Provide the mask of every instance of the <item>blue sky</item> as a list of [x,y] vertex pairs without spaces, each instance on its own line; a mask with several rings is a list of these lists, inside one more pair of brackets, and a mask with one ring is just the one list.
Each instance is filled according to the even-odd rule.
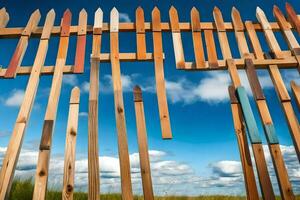
[[[227,86],[231,83],[227,71],[213,72],[192,72],[176,71],[171,34],[164,32],[165,74],[170,116],[174,140],[162,140],[161,136],[154,79],[154,66],[152,62],[130,63],[122,62],[121,66],[128,140],[132,171],[138,170],[137,152],[138,152],[132,88],[137,83],[144,88],[144,101],[149,145],[155,194],[181,194],[194,195],[210,193],[225,194],[244,194],[238,148],[236,140],[227,92]],[[46,14],[51,8],[55,8],[56,16],[55,24],[58,25],[65,9],[69,8],[72,12],[72,25],[77,24],[79,11],[84,7],[88,14],[88,24],[93,24],[95,10],[99,7],[104,11],[104,22],[109,22],[109,13],[114,6],[120,11],[120,21],[135,21],[135,8],[141,5],[145,13],[145,21],[151,21],[151,11],[155,5],[161,10],[162,21],[169,21],[168,10],[172,4],[177,8],[180,21],[186,22],[190,20],[190,10],[194,6],[200,11],[201,21],[213,21],[212,12],[214,6],[218,6],[222,10],[224,21],[231,21],[231,9],[234,5],[240,12],[243,19],[256,21],[255,14],[256,6],[260,6],[265,12],[270,21],[274,21],[272,10],[274,3],[284,10],[284,1],[198,1],[194,0],[180,1],[145,1],[141,0],[137,1],[34,1],[2,1],[1,7],[5,6],[10,15],[9,27],[25,26],[29,16],[35,9],[39,8],[42,15],[40,25],[44,23]],[[66,126],[68,111],[68,102],[72,87],[77,86],[81,88],[80,120],[77,141],[77,166],[75,186],[81,190],[86,190],[87,126],[89,66],[89,56],[91,52],[91,36],[87,36],[87,43],[85,65],[85,71],[83,75],[65,75],[62,90],[53,140],[52,157],[50,167],[50,186],[61,188],[62,175],[62,159],[64,151]],[[99,136],[101,175],[101,190],[105,192],[120,191],[119,182],[117,139],[115,123],[113,95],[111,85],[111,64],[100,63],[99,131]],[[44,115],[52,79],[52,76],[42,76],[33,110],[26,133],[20,159],[17,175],[25,177],[34,174],[35,170],[36,157],[41,134]],[[261,70],[259,75],[267,100],[274,123],[289,170],[289,174],[293,182],[294,190],[300,194],[300,173],[299,168],[286,122],[278,100],[267,71]],[[22,96],[28,80],[28,76],[19,76],[13,80],[1,80],[0,91],[0,158],[1,164],[18,111]],[[0,48],[0,61],[3,66],[7,66],[17,43],[16,39],[1,40]],[[120,33],[120,52],[135,52],[135,33]],[[30,42],[23,61],[21,65],[32,65],[37,48],[39,39],[34,37]],[[57,37],[51,37],[45,65],[54,65],[59,41]],[[182,33],[186,60],[193,61],[192,37],[190,33]],[[299,82],[299,75],[296,70],[282,70],[282,74],[286,83],[295,80]],[[76,44],[76,37],[72,36],[70,42],[67,64],[73,64]],[[228,35],[234,57],[239,57],[234,33]],[[139,173],[133,173],[134,193],[141,193]],[[104,33],[102,39],[102,52],[109,52],[109,33]],[[147,33],[147,51],[152,53],[152,38],[151,33]],[[251,100],[252,106],[258,121],[261,136],[265,141],[254,102]],[[280,34],[275,34],[283,50],[288,48]],[[245,74],[241,70],[242,81],[251,95]],[[295,1],[289,1],[299,13],[300,5]],[[263,35],[259,35],[263,42],[263,50],[268,51]],[[266,152],[271,173],[273,174],[270,158],[266,147]],[[274,188],[278,188],[274,176],[272,176]],[[290,85],[286,85],[290,92]],[[295,109],[298,116],[299,112]]]

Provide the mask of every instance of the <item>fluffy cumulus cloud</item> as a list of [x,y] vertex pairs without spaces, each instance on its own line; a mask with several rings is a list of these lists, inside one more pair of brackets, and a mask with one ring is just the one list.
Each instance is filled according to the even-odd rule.
[[15,107],[20,106],[24,97],[24,91],[22,91],[24,90],[14,89],[4,101],[5,105],[8,106]]
[[[153,186],[155,195],[190,195],[213,194],[223,194],[240,195],[245,193],[243,179],[242,167],[240,161],[226,160],[217,161],[207,165],[207,172],[203,174],[197,174],[193,168],[188,164],[173,160],[165,159],[168,155],[166,152],[157,150],[149,150]],[[105,193],[120,192],[120,177],[119,160],[117,156],[99,156],[100,167],[101,191]],[[299,162],[296,156],[293,146],[280,146],[293,187],[295,193],[300,193],[300,173]],[[36,167],[38,152],[24,148],[21,152],[19,161],[16,170],[16,175],[20,178],[29,178],[34,176]],[[49,185],[58,189],[62,187],[64,159],[63,156],[53,155],[50,162]],[[76,190],[87,191],[88,175],[87,158],[81,158],[76,160],[75,175],[75,184]],[[138,153],[134,153],[130,155],[131,171],[131,176],[133,188],[135,194],[142,194],[142,188]],[[267,146],[263,146],[274,189],[278,194],[278,188],[270,154]],[[2,163],[6,148],[0,147],[0,162]]]
[[78,80],[76,75],[72,74],[70,75],[64,75],[63,78],[63,83],[71,86],[76,86],[78,84]]

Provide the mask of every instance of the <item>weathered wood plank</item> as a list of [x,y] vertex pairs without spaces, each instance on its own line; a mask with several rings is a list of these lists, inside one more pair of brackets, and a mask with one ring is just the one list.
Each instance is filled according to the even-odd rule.
[[[99,82],[100,61],[96,60],[92,58],[91,60],[90,77],[90,81],[89,102],[88,125],[88,189],[88,198],[92,200],[99,199],[100,191],[100,179],[99,174],[100,170],[99,163],[99,155],[98,132],[98,120]],[[95,30],[93,36],[92,53],[91,57],[100,54],[101,50],[102,33],[103,17],[103,12],[99,7],[95,13],[94,20],[94,28]]]
[[28,41],[32,31],[36,28],[40,20],[41,15],[40,14],[39,10],[36,10],[36,11],[32,13],[25,28],[22,32],[21,38],[20,39],[18,43],[14,53],[10,61],[9,65],[5,74],[5,78],[15,78],[17,69],[21,64],[24,55],[28,45]]
[[[32,69],[25,92],[24,98],[22,102],[12,135],[3,161],[1,170],[0,175],[0,199],[5,199],[3,198],[8,197],[14,174],[17,161],[18,161],[20,151],[27,124],[32,108],[39,82],[40,75],[42,67],[44,64],[45,59],[48,48],[48,40],[50,36],[44,33],[45,39],[41,40],[39,45]],[[55,14],[54,10],[50,10],[47,15],[45,24],[44,28],[45,32],[52,28],[54,23]]]
[[238,143],[241,161],[242,163],[245,185],[247,196],[247,200],[255,200],[259,199],[259,196],[255,179],[249,148],[246,133],[245,126],[243,120],[241,106],[240,108],[239,102],[235,94],[235,90],[234,86],[229,86],[228,90],[230,95],[231,107],[234,125],[236,135]]
[[154,200],[152,183],[149,156],[148,150],[147,135],[145,119],[143,102],[141,89],[139,86],[135,86],[134,91],[133,89],[134,96],[135,114],[136,118],[137,134],[139,150],[140,166],[142,181],[144,200]]
[[116,8],[113,8],[110,14],[111,29],[110,36],[110,46],[111,56],[112,76],[113,88],[114,92],[115,112],[116,121],[118,137],[118,143],[120,166],[121,176],[121,180],[122,200],[133,200],[131,180],[130,165],[128,147],[126,128],[125,113],[123,100],[123,96],[121,78],[120,64],[119,57],[119,47],[118,34],[119,14]]
[[246,21],[245,23],[246,29],[248,34],[252,49],[253,49],[255,56],[258,59],[264,59],[264,53],[261,46],[255,30],[252,22],[250,21]]
[[[213,32],[210,30],[204,30],[204,34],[206,46],[207,52],[208,62],[208,66],[211,70],[213,68],[217,68],[219,67],[217,55],[216,48],[214,40]],[[206,66],[205,68],[207,68]],[[187,66],[186,67],[187,69]]]
[[158,101],[159,113],[161,125],[162,135],[163,139],[170,139],[172,138],[172,134],[169,115],[167,100],[165,84],[164,76],[163,55],[162,39],[161,26],[160,21],[161,23],[159,8],[155,7],[152,12],[153,34],[153,48],[154,58],[155,70],[156,88]]
[[286,3],[286,10],[288,18],[290,23],[297,31],[300,36],[300,20],[295,11],[293,7],[287,2]]
[[196,68],[204,68],[205,66],[205,59],[203,45],[201,32],[200,19],[200,15],[198,11],[194,6],[191,11],[191,19],[192,33],[194,52],[195,60],[196,64]]
[[64,200],[73,199],[74,187],[75,165],[76,141],[78,125],[79,106],[80,100],[80,90],[78,87],[74,87],[72,90],[70,99],[69,112],[67,125],[66,138],[65,150],[64,171],[63,185],[62,198]]
[[172,6],[169,11],[169,15],[171,28],[172,34],[173,47],[175,56],[176,66],[177,69],[181,69],[185,67],[185,62],[184,53],[181,36],[179,25],[179,19],[178,14],[176,9]]
[[7,13],[5,8],[4,7],[0,9],[0,28],[5,28],[9,20],[9,14]]
[[297,105],[300,111],[300,86],[295,83],[295,81],[291,81],[291,88],[294,96],[296,100]]
[[86,34],[87,18],[87,14],[85,10],[86,9],[82,9],[79,15],[79,21],[77,38],[76,51],[75,56],[74,73],[83,73],[84,71],[85,52],[86,44]]
[[137,59],[140,60],[145,60],[146,58],[146,40],[145,29],[144,12],[142,8],[140,7],[139,6],[136,10],[136,33],[137,55]]
[[269,72],[273,83],[275,87],[277,93],[279,97],[282,102],[286,101],[290,101],[291,100],[282,78],[279,70],[277,66],[278,65],[270,65],[269,68]]
[[67,55],[69,39],[69,29],[71,22],[71,18],[72,14],[68,8],[64,13],[62,21],[62,30],[60,38],[57,56],[54,73],[51,86],[50,93],[48,100],[46,111],[44,118],[44,122],[38,158],[37,168],[35,178],[35,182],[33,195],[33,199],[37,200],[44,199],[46,194],[48,177],[49,166],[49,162],[51,150],[52,139],[53,131],[55,124],[58,104],[61,90],[63,74],[63,68],[65,64]]

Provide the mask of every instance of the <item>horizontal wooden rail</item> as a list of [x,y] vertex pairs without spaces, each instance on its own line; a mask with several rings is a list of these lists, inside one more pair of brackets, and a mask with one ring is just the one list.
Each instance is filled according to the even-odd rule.
[[[16,27],[12,28],[0,28],[0,38],[11,38],[20,37],[24,29],[25,28],[19,27]],[[136,27],[135,23],[131,22],[126,22],[128,23],[119,23],[119,31],[122,32],[130,32],[128,31],[134,32],[136,31]],[[204,30],[212,30],[216,31],[216,28],[215,23],[211,22],[200,22],[201,29]],[[185,31],[190,31],[192,30],[191,23],[189,22],[180,22],[179,25],[180,30],[184,32]],[[164,31],[171,31],[171,27],[169,22],[162,22],[161,25],[161,30]],[[32,33],[32,37],[36,37],[41,35],[42,31],[42,27],[38,26]],[[226,31],[234,31],[233,24],[230,22],[224,22],[225,27]],[[271,22],[270,24],[273,31],[280,31],[280,27],[278,23],[276,22]],[[60,33],[60,26],[54,26],[52,30],[52,35],[59,35]],[[103,26],[102,31],[105,32],[109,32],[110,30],[110,24],[108,23],[103,23]],[[70,34],[73,35],[77,34],[78,28],[78,26],[71,26],[70,29]],[[145,27],[145,31],[149,31],[148,32],[152,31],[152,27],[150,22],[145,22],[144,27]],[[258,23],[253,23],[255,31],[263,31],[262,26]],[[87,34],[92,34],[93,30],[93,26],[91,25],[87,25]],[[290,28],[295,29],[290,25],[289,24]],[[300,17],[298,14],[298,18],[300,19]]]

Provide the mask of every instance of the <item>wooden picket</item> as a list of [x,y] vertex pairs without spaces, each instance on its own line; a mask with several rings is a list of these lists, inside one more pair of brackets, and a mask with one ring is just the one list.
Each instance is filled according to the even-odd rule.
[[[296,69],[300,72],[300,46],[295,33],[300,34],[300,17],[288,2],[285,7],[287,19],[279,7],[274,6],[273,11],[275,22],[269,22],[262,9],[257,6],[256,15],[258,22],[243,21],[239,11],[233,7],[231,12],[232,22],[225,22],[219,8],[215,7],[213,11],[214,22],[200,22],[200,13],[196,7],[192,8],[190,14],[190,22],[181,22],[179,13],[175,7],[171,6],[169,10],[169,21],[161,22],[160,10],[156,7],[151,12],[151,22],[144,21],[146,14],[141,6],[135,10],[135,22],[119,23],[119,14],[116,8],[111,9],[110,22],[103,22],[103,11],[99,8],[95,13],[93,25],[88,25],[88,13],[83,9],[79,12],[78,25],[71,25],[71,13],[68,9],[64,14],[62,22],[58,27],[54,25],[55,13],[53,9],[49,11],[43,26],[38,26],[41,16],[39,10],[33,11],[25,27],[6,27],[9,20],[9,15],[5,8],[0,8],[0,39],[7,38],[17,38],[19,41],[7,67],[0,67],[0,79],[9,78],[16,78],[20,75],[30,75],[26,88],[25,93],[3,162],[0,174],[0,200],[8,198],[15,170],[29,118],[37,92],[39,81],[41,75],[53,75],[52,83],[44,120],[35,180],[33,199],[45,199],[49,172],[49,163],[53,130],[55,126],[57,110],[62,84],[63,74],[81,74],[90,70],[88,129],[88,199],[99,199],[100,191],[100,177],[98,135],[99,74],[100,62],[111,62],[117,134],[120,164],[122,200],[133,200],[128,144],[121,76],[121,62],[146,61],[154,62],[156,90],[161,131],[163,139],[172,139],[172,133],[166,91],[166,87],[164,71],[164,61],[165,57],[163,45],[163,32],[169,32],[172,36],[173,49],[176,69],[190,71],[228,70],[232,83],[228,88],[234,125],[240,154],[244,177],[247,199],[258,199],[259,195],[250,154],[247,137],[249,137],[254,157],[261,192],[263,199],[270,200],[275,199],[273,188],[269,174],[257,123],[251,108],[249,98],[241,82],[238,69],[245,70],[258,111],[272,159],[280,192],[281,198],[286,200],[295,199],[292,188],[268,106],[267,100],[262,90],[256,70],[261,69],[267,69],[271,78],[286,118],[297,155],[300,161],[300,126],[291,99],[295,98],[296,105],[300,109],[300,88],[295,81],[290,82],[293,96],[290,96],[280,73],[280,69]],[[65,161],[63,189],[62,199],[72,199],[74,190],[75,162],[75,149],[78,120],[80,92],[78,88],[73,88],[71,97],[65,151]],[[134,93],[136,121],[144,199],[153,200],[154,198],[147,141],[144,107],[142,99],[141,88],[135,87]],[[119,32],[131,32],[135,34],[136,40],[136,52],[130,52],[124,53],[119,51]],[[22,61],[31,37],[40,37],[40,41],[33,66],[22,66]],[[55,65],[44,66],[50,36],[60,36],[60,41]],[[184,52],[185,41],[181,37],[182,31],[191,33],[194,57],[194,61],[188,61]],[[77,37],[74,63],[66,65],[69,40],[71,34]],[[90,69],[85,69],[85,59],[87,43],[87,35],[93,35],[92,50],[90,57]],[[102,32],[110,33],[110,52],[101,53]],[[233,58],[233,47],[227,36],[227,32],[234,32],[239,54],[238,58]],[[264,52],[256,32],[263,32],[268,46],[272,52]],[[289,50],[282,50],[274,33],[281,31]],[[152,33],[153,45],[153,52],[147,52],[147,32]],[[218,58],[216,42],[219,42],[222,58]],[[214,37],[215,32],[218,37]]]

